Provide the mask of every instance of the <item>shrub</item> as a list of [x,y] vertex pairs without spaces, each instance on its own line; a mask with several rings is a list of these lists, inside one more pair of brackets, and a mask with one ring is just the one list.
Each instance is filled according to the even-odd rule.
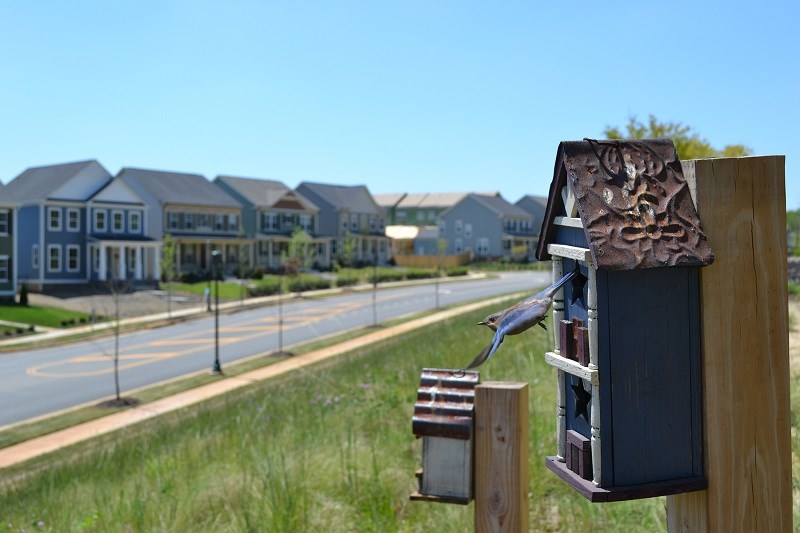
[[265,280],[255,285],[247,287],[248,296],[267,296],[277,294],[280,292],[281,285],[279,279],[271,279]]
[[329,280],[320,277],[308,275],[301,275],[296,277],[291,278],[288,283],[288,290],[291,292],[302,292],[310,290],[325,289],[330,288],[331,284]]
[[337,287],[351,286],[357,284],[360,279],[358,275],[343,274],[341,272],[337,277],[335,283]]
[[378,268],[375,273],[370,269],[368,278],[370,283],[380,283],[394,281],[399,281],[403,279],[403,273],[399,271],[393,269],[385,268]]
[[29,291],[27,283],[23,283],[20,289],[19,304],[23,306],[29,306]]
[[464,266],[458,266],[454,267],[450,267],[446,269],[446,275],[450,277],[455,276],[464,276],[468,274],[468,267]]
[[415,268],[413,269],[409,269],[405,271],[405,278],[409,280],[418,279],[425,279],[437,277],[437,273],[436,269],[430,268]]

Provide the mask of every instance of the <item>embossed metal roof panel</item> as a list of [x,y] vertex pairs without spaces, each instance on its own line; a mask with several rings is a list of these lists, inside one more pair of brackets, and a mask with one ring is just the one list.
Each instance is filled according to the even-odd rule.
[[422,371],[412,423],[412,431],[417,436],[437,436],[465,440],[470,438],[473,423],[475,387],[480,381],[479,373],[475,371],[451,370],[426,368]]
[[567,141],[560,143],[536,257],[548,260],[547,245],[555,241],[555,217],[566,214],[561,192],[567,183],[572,187],[579,216],[596,266],[601,269],[624,270],[676,266],[707,266],[714,258],[691,198],[674,145],[668,138],[655,140]]

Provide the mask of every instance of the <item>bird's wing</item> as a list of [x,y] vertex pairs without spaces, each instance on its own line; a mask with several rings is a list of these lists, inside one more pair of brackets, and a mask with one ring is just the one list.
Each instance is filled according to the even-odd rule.
[[481,365],[493,355],[501,343],[503,342],[504,334],[498,331],[493,338],[492,342],[487,345],[480,353],[466,368],[467,370],[475,368]]

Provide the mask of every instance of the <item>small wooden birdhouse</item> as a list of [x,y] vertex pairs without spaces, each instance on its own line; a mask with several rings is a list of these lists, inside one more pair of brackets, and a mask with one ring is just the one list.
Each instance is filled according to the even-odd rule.
[[541,260],[552,259],[554,278],[577,268],[581,273],[563,287],[553,304],[554,348],[544,356],[547,362],[558,370],[557,455],[546,458],[547,466],[591,501],[617,501],[699,490],[705,487],[702,450],[699,297],[699,268],[713,262],[711,249],[703,232],[673,144],[668,140],[619,141],[581,141],[560,143],[536,257]]
[[412,421],[413,434],[423,439],[423,468],[417,471],[419,490],[411,495],[411,499],[466,504],[473,498],[473,448],[475,387],[479,382],[479,373],[474,371],[431,369],[423,369]]

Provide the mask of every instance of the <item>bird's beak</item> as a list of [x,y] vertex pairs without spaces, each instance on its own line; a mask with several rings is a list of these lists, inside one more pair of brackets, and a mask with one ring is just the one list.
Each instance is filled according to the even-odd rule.
[[479,325],[486,325],[485,319],[484,321],[482,321],[476,324]]

